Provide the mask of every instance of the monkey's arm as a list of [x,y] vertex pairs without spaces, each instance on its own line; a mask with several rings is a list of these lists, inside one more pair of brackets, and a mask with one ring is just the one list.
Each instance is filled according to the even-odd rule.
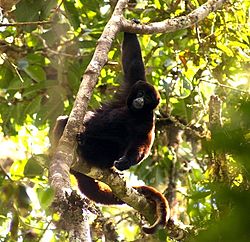
[[130,33],[126,33],[125,31],[124,36],[124,38],[122,46],[122,63],[125,76],[125,82],[129,82],[131,86],[132,85],[139,80],[146,81],[145,74],[145,70],[142,58],[140,45],[139,44],[136,34]]
[[150,140],[147,139],[143,137],[137,137],[137,138],[133,140],[128,149],[124,155],[124,156],[119,159],[119,160],[114,162],[114,164],[117,169],[122,171],[128,169],[132,166],[137,164],[147,157],[149,155],[150,147],[151,149]]

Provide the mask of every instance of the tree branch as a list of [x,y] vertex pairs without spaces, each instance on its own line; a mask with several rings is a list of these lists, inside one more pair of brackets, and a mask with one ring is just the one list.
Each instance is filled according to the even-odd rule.
[[[151,213],[156,209],[154,205],[147,200],[144,196],[138,193],[135,189],[131,188],[126,185],[126,181],[113,169],[100,169],[96,167],[91,167],[86,161],[82,160],[77,162],[73,165],[72,169],[78,172],[88,175],[88,176],[103,182],[109,186],[114,194],[127,204],[133,208],[141,214],[151,225],[155,220],[157,214]],[[167,225],[169,237],[182,239],[187,236],[187,232],[184,225],[180,226],[181,225],[175,223],[171,218]]]
[[196,9],[187,15],[186,16],[182,16],[171,19],[167,19],[163,21],[146,24],[137,24],[124,18],[123,16],[122,21],[122,31],[124,31],[142,34],[149,34],[164,33],[173,32],[177,30],[184,29],[189,27],[204,19],[206,17],[212,12],[216,10],[221,7],[226,0],[208,0],[207,2]]
[[107,24],[101,36],[98,41],[97,46],[91,61],[87,68],[85,72],[72,110],[68,121],[53,158],[53,160],[50,166],[50,179],[51,185],[55,190],[57,195],[64,196],[64,189],[70,188],[69,179],[69,172],[72,162],[73,162],[75,141],[76,133],[78,133],[82,127],[82,122],[84,118],[87,108],[88,103],[92,95],[93,90],[96,84],[101,70],[107,61],[108,52],[114,39],[116,34],[119,32],[121,25],[121,18],[122,12],[125,7],[127,0],[119,0],[111,18]]
[[146,221],[153,222],[154,220],[154,216],[151,211],[154,211],[154,206],[148,203],[147,199],[142,195],[139,194],[136,190],[131,188],[126,185],[126,181],[113,169],[101,169],[94,167],[89,166],[86,161],[81,160],[78,162],[74,163],[72,169],[84,174],[88,175],[88,176],[103,182],[109,186],[112,190],[114,194],[127,204],[132,207],[136,210],[148,220]]
[[20,26],[35,25],[45,25],[50,24],[53,22],[51,21],[34,21],[32,22],[22,22],[6,23],[0,23],[0,27],[4,27],[15,26]]
[[[80,131],[83,119],[86,112],[88,103],[90,99],[94,88],[96,84],[101,70],[107,61],[108,52],[115,37],[121,27],[121,17],[128,0],[122,0],[118,1],[110,20],[105,27],[103,33],[98,41],[97,46],[92,59],[85,72],[82,81],[72,110],[62,136],[60,140],[53,158],[49,168],[49,180],[52,187],[55,191],[56,200],[59,205],[55,209],[60,211],[60,204],[67,204],[66,191],[71,193],[71,189],[69,176],[69,172],[74,156],[74,152],[76,140],[76,133]],[[77,234],[79,239],[85,235],[79,235],[79,231],[82,230],[87,234],[86,230],[89,230],[88,223],[84,222],[79,227],[79,221],[66,218],[65,221],[68,221],[69,226],[65,226],[68,230],[70,236]],[[75,241],[75,237],[74,236],[69,239]],[[76,209],[76,213],[80,213]],[[66,215],[61,213],[61,216]],[[72,226],[73,223],[76,226]]]

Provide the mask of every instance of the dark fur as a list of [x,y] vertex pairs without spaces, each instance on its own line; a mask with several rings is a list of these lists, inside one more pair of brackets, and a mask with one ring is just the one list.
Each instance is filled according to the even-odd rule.
[[[148,156],[154,139],[154,115],[153,111],[159,103],[160,98],[159,94],[154,87],[146,82],[144,65],[142,59],[140,46],[136,34],[124,33],[124,38],[122,48],[122,61],[125,80],[115,95],[112,101],[104,105],[94,112],[90,118],[84,121],[85,131],[77,135],[77,151],[79,159],[83,159],[92,165],[101,168],[110,168],[113,166],[120,170],[128,169],[132,166],[137,164]],[[124,204],[121,200],[114,196],[110,189],[102,189],[99,182],[83,174],[72,171],[78,182],[79,188],[86,196],[98,203],[107,204]],[[148,193],[154,197],[152,198],[146,194],[147,186],[140,187],[135,188],[156,204],[157,216],[156,222],[150,227],[143,230],[147,233],[153,233],[158,225],[166,225],[166,213],[168,206],[165,201],[166,199],[155,189],[148,187]]]
[[[124,82],[112,101],[105,104],[95,112],[94,116],[90,120],[85,123],[85,132],[78,134],[78,144],[77,151],[79,156],[93,165],[102,168],[111,168],[114,164],[117,169],[122,170],[128,169],[132,166],[138,163],[148,156],[154,137],[154,116],[153,111],[158,105],[160,98],[159,94],[154,87],[146,82],[144,66],[141,55],[141,51],[139,43],[135,34],[125,33],[122,48],[122,61],[125,78]],[[134,100],[139,96],[140,92],[144,92],[144,104],[142,108],[136,109],[134,105]]]

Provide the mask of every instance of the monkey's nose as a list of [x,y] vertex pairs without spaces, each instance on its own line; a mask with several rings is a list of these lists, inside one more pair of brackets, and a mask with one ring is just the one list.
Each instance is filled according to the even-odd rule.
[[134,108],[139,109],[141,109],[142,108],[144,104],[144,100],[143,97],[138,97],[140,98],[137,98],[133,100],[133,104]]

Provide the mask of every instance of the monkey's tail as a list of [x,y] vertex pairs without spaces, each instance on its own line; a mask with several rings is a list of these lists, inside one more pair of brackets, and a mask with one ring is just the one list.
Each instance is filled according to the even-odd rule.
[[[71,170],[71,172],[76,178],[78,182],[78,186],[81,192],[87,197],[97,203],[108,205],[120,205],[125,203],[113,194],[111,189],[106,185],[104,187],[103,183],[97,181],[81,173]],[[142,229],[145,233],[150,234],[154,234],[159,227],[165,227],[169,219],[170,215],[170,210],[168,202],[166,198],[158,191],[154,188],[149,186],[134,186],[132,187],[147,198],[150,201],[154,203],[156,211],[156,220],[152,225],[148,226],[143,226]]]
[[116,204],[114,205],[124,204],[124,202],[115,196],[112,192],[110,188],[106,185],[105,186],[101,183],[94,180],[94,179],[87,176],[81,173],[75,172],[76,171],[71,171],[71,172],[76,178],[78,182],[78,186],[80,191],[90,199],[97,203],[100,203],[105,205],[109,205]]
[[154,188],[149,186],[135,186],[134,188],[140,193],[155,204],[156,212],[156,220],[152,225],[147,227],[143,225],[142,229],[145,233],[150,234],[151,234],[155,233],[158,228],[161,227],[165,227],[167,224],[170,217],[170,211],[169,204],[166,198],[158,191]]

